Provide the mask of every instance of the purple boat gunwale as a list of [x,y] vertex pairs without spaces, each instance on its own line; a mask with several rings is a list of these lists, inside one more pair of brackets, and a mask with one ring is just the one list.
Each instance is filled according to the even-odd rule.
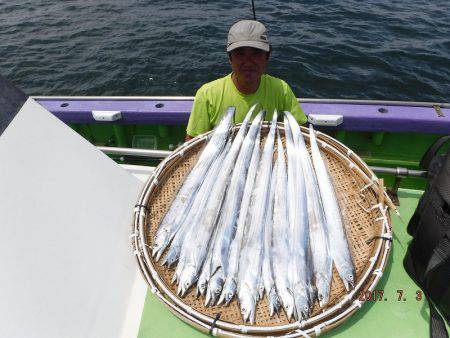
[[[330,114],[343,116],[343,123],[336,129],[352,131],[385,132],[408,132],[442,134],[450,134],[450,104],[445,103],[383,101],[349,100],[303,99],[299,99],[305,114]],[[90,124],[111,123],[111,122],[97,122],[92,116],[92,110],[106,110],[121,111],[122,119],[112,123],[116,124],[146,124],[183,125],[187,124],[194,97],[34,97],[39,103],[65,123],[83,123]],[[439,115],[435,107],[439,107],[442,114]]]

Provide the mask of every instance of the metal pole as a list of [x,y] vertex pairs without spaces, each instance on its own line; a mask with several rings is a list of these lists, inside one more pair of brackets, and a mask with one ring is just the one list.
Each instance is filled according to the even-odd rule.
[[155,158],[162,159],[168,156],[172,153],[171,151],[159,150],[152,150],[142,149],[130,148],[108,147],[99,146],[98,149],[103,152],[107,154],[116,155],[122,155],[120,156],[126,155],[142,157]]
[[343,99],[325,99],[303,98],[298,98],[299,103],[310,103],[333,104],[351,104],[374,105],[401,106],[416,107],[426,107],[433,108],[434,106],[438,106],[442,108],[450,108],[450,103],[438,102],[419,102],[411,101],[413,102],[405,101],[397,101],[375,100],[365,100]]
[[393,168],[374,166],[369,166],[371,170],[378,174],[389,174],[397,176],[408,177],[427,177],[427,171],[415,170],[399,167]]

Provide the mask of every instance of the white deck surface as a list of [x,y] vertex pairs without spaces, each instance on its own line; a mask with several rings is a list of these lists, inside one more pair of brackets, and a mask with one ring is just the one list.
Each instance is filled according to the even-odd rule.
[[122,164],[121,167],[128,171],[130,173],[142,182],[145,183],[155,168],[155,167],[142,166],[136,165],[130,165]]
[[135,337],[138,331],[147,286],[138,272],[129,241],[133,208],[142,187],[142,181],[127,172],[48,112],[30,98],[0,138],[0,267],[0,337],[17,338],[118,338]]

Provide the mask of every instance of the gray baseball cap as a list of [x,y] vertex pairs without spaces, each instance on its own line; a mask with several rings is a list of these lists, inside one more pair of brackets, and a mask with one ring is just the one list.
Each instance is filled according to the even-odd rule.
[[237,48],[242,47],[251,47],[261,49],[267,52],[271,51],[267,35],[267,31],[264,25],[260,22],[252,20],[242,20],[234,24],[230,29],[228,34],[227,47],[227,53]]

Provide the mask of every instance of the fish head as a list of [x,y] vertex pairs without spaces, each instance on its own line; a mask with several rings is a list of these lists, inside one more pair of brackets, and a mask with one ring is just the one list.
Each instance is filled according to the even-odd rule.
[[226,306],[230,303],[236,292],[237,286],[235,281],[233,280],[227,280],[224,285],[223,290],[220,296],[218,303],[218,305],[225,303]]
[[352,269],[348,269],[344,272],[342,280],[344,284],[346,290],[349,291],[354,287],[355,281],[355,275],[353,270]]
[[295,306],[294,299],[291,293],[286,290],[282,293],[280,293],[280,294],[285,312],[286,312],[287,318],[290,320],[294,314],[295,310]]
[[355,267],[354,269],[353,261],[351,255],[345,254],[341,257],[341,259],[337,266],[336,265],[337,270],[346,290],[350,292],[350,289],[354,287],[356,280]]
[[191,266],[187,266],[183,271],[180,277],[180,282],[179,284],[177,293],[181,296],[185,296],[187,292],[190,288],[195,282],[197,278],[197,274],[195,268]]
[[297,319],[297,320],[301,320],[301,319],[305,320],[309,317],[310,313],[309,298],[308,298],[306,290],[302,290],[299,292],[295,292],[294,295],[294,300],[298,318]]
[[154,242],[152,246],[152,256],[156,258],[155,259],[157,262],[159,260],[164,250],[169,242],[169,233],[168,229],[164,228],[161,228],[156,234]]
[[261,300],[263,298],[264,294],[264,289],[265,291],[264,284],[262,283],[258,285],[258,296],[259,298],[257,299]]
[[169,268],[178,260],[178,256],[179,256],[177,252],[171,248],[168,253],[165,259],[161,264],[163,267],[164,265],[167,266]]
[[280,304],[280,300],[275,290],[275,288],[272,288],[268,294],[269,316],[270,314],[271,318],[274,314],[279,312]]
[[239,300],[241,313],[242,317],[243,317],[244,323],[249,322],[254,325],[255,317],[255,311],[256,301],[255,297],[252,296],[250,291],[248,289],[247,291],[241,292],[239,296]]
[[198,297],[205,294],[208,281],[206,277],[203,275],[202,277],[201,275],[197,283],[197,297]]
[[350,291],[354,286],[354,281],[353,283],[352,278],[353,276],[351,275],[347,275],[345,279],[343,281],[344,286],[346,290],[346,291]]
[[316,281],[317,292],[317,296],[319,303],[320,307],[322,308],[327,304],[329,300],[330,288],[330,282],[328,281],[324,278],[318,278]]
[[172,278],[171,282],[172,286],[173,284],[178,283],[179,279],[179,275],[177,271],[176,270]]
[[205,306],[211,306],[215,304],[221,293],[224,281],[222,277],[216,275],[211,278],[207,289],[206,296]]

